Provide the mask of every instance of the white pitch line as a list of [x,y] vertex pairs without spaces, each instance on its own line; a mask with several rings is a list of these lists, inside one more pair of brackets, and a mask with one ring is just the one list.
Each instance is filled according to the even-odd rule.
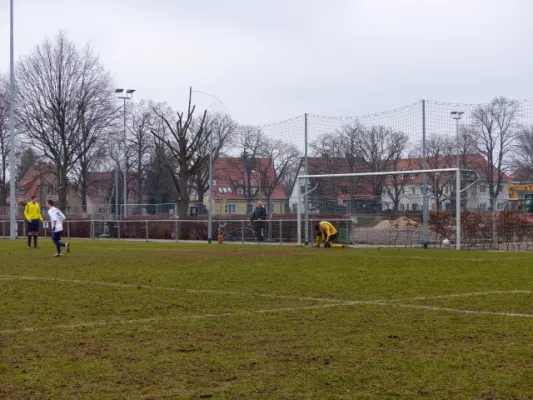
[[246,296],[280,299],[298,300],[305,301],[340,302],[344,302],[347,300],[338,299],[320,298],[300,296],[294,296],[270,294],[252,293],[229,291],[206,289],[193,289],[153,286],[130,284],[126,284],[109,282],[71,279],[24,276],[0,275],[0,278],[13,279],[57,282],[62,283],[87,284],[112,287],[117,287],[141,289],[160,290],[190,293],[205,293],[225,295]]
[[528,261],[532,258],[524,257],[512,257],[490,258],[469,258],[447,257],[440,257],[436,256],[434,257],[410,256],[406,256],[376,255],[356,255],[354,252],[354,256],[370,258],[383,258],[406,259],[413,259],[433,261],[445,260],[456,261],[481,261],[479,262],[495,261],[499,262],[503,261],[512,260],[521,260]]
[[518,313],[502,312],[489,311],[481,310],[466,310],[450,308],[430,306],[416,305],[397,303],[373,303],[376,305],[407,308],[426,310],[435,311],[444,311],[453,313],[457,313],[479,315],[501,316],[508,317],[512,317],[533,318],[533,314]]
[[161,322],[162,321],[171,321],[191,319],[201,319],[244,316],[273,313],[299,311],[356,305],[372,305],[384,307],[397,307],[417,309],[433,311],[442,311],[454,313],[511,317],[529,318],[533,318],[533,314],[501,312],[497,312],[480,310],[465,310],[441,307],[428,306],[374,301],[347,301],[343,302],[300,307],[292,307],[251,311],[245,311],[214,314],[205,314],[175,317],[163,317],[125,320],[92,322],[73,324],[64,324],[42,327],[29,327],[16,329],[0,330],[0,334],[4,335],[17,333],[59,329],[64,330],[74,329],[86,327],[94,327],[133,324]]
[[199,319],[246,316],[257,314],[262,314],[308,310],[319,309],[343,306],[349,306],[359,304],[381,304],[370,301],[351,301],[349,302],[342,302],[310,306],[269,309],[250,311],[244,311],[213,314],[204,314],[184,316],[174,317],[164,317],[124,320],[110,321],[90,322],[74,324],[63,324],[41,327],[28,327],[16,329],[0,330],[0,334],[9,334],[25,332],[30,332],[59,329],[63,330],[87,327],[107,326],[144,323],[152,323],[154,322],[193,319]]
[[383,302],[414,301],[432,300],[439,299],[456,298],[476,296],[480,296],[498,294],[532,294],[533,291],[529,290],[509,290],[505,291],[496,291],[478,292],[474,292],[454,294],[450,294],[430,296],[425,296],[408,298],[400,299],[387,300]]

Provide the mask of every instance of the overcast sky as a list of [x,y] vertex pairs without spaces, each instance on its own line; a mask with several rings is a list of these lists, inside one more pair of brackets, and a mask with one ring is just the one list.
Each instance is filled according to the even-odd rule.
[[[533,94],[533,0],[275,0],[264,1],[240,0],[15,0],[15,58],[27,54],[47,36],[52,37],[61,29],[79,48],[89,42],[114,77],[117,86],[137,89],[136,97],[168,102],[174,107],[183,107],[187,98],[188,87],[216,95],[226,106],[215,106],[230,113],[239,122],[247,124],[263,124],[289,118],[305,112],[339,116],[353,116],[383,111],[426,98],[432,100],[471,103],[484,102],[499,94],[515,99],[531,98]],[[9,65],[9,0],[0,0],[0,71],[7,72]],[[213,99],[197,94],[195,103],[204,108],[213,104]]]

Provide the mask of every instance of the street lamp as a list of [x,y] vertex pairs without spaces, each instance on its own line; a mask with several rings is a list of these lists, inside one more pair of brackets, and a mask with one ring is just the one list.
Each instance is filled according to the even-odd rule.
[[127,218],[127,207],[128,199],[127,194],[128,196],[127,189],[127,156],[126,137],[127,139],[126,130],[126,100],[131,100],[133,95],[135,91],[134,89],[127,89],[125,90],[121,88],[116,88],[115,93],[118,99],[122,99],[124,102],[124,110],[123,114],[124,120],[124,132],[123,136],[124,152],[124,164],[123,162],[124,170],[124,207],[123,216]]
[[459,121],[464,113],[463,111],[453,111],[449,114],[451,114],[452,118],[456,120],[456,131],[457,151],[457,163],[456,167],[459,168],[460,166],[460,156],[459,158],[460,150],[459,129]]
[[456,177],[456,249],[459,250],[461,245],[461,223],[460,219],[461,195],[461,190],[460,184],[461,180],[460,165],[460,152],[459,129],[459,121],[464,113],[463,111],[452,111],[451,114],[452,118],[456,120],[456,136],[457,144]]

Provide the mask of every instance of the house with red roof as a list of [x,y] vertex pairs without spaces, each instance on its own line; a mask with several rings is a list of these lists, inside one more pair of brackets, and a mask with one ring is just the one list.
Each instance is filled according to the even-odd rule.
[[[58,184],[55,165],[50,163],[40,163],[31,166],[24,175],[17,183],[16,188],[17,214],[18,216],[22,215],[26,204],[31,200],[32,196],[36,196],[39,203],[44,207],[45,202],[50,199],[56,201],[58,200],[57,188]],[[67,195],[67,205],[64,212],[69,213],[81,206],[81,198],[75,190],[69,189]],[[9,205],[11,200],[8,195],[7,202]]]
[[[258,201],[262,201],[269,213],[284,214],[286,210],[287,197],[281,184],[277,179],[274,160],[266,158],[259,158],[251,160],[245,160],[239,157],[221,157],[216,160],[213,166],[213,203],[214,213],[220,215],[236,214],[241,215],[250,214]],[[204,204],[209,204],[209,193],[204,196]]]

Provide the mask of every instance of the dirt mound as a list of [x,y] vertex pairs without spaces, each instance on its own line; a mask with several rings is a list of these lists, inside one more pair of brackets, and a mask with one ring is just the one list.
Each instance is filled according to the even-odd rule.
[[401,217],[395,220],[384,220],[377,224],[371,229],[389,229],[387,230],[405,229],[419,230],[423,227],[421,224],[413,220],[406,217]]

